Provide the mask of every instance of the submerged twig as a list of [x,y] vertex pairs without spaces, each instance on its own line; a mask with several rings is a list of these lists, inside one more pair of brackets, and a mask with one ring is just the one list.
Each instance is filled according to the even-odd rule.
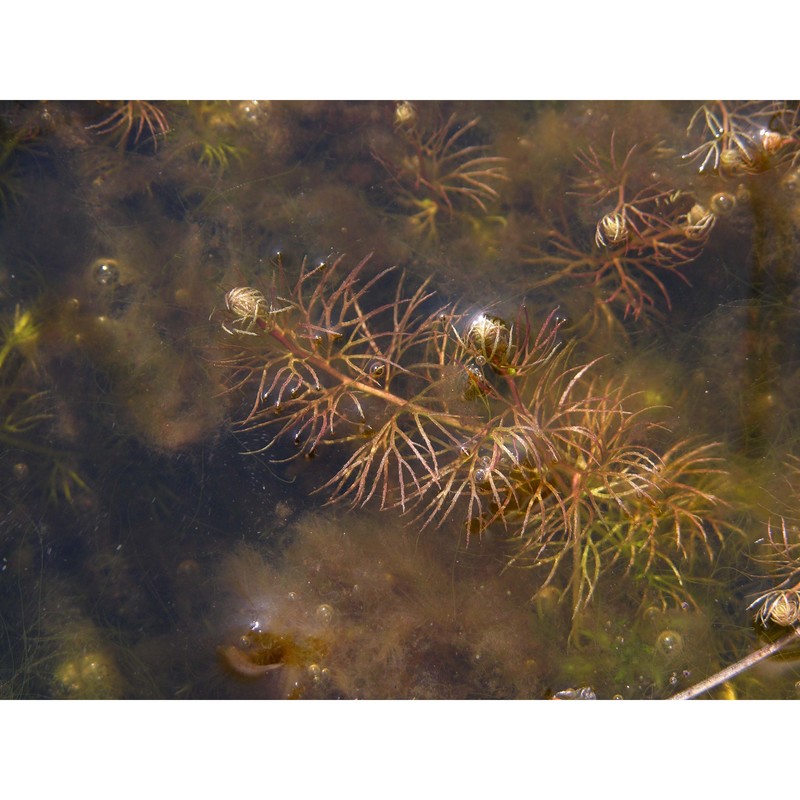
[[712,689],[728,680],[737,676],[748,670],[760,662],[784,649],[788,645],[800,637],[800,626],[794,626],[785,635],[706,679],[683,691],[673,696],[670,700],[687,700],[696,698],[703,693]]

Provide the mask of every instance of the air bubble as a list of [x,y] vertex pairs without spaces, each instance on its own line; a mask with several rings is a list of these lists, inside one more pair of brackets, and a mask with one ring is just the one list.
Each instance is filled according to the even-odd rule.
[[112,287],[118,285],[120,278],[120,270],[118,262],[113,259],[98,259],[93,265],[91,270],[93,279],[98,285],[105,287]]
[[667,630],[660,633],[656,641],[656,649],[661,655],[669,659],[679,656],[683,651],[683,640],[680,634],[671,630]]
[[710,204],[710,208],[713,213],[719,216],[724,216],[731,213],[735,209],[736,203],[736,199],[733,194],[726,192],[721,192],[714,195],[711,199]]

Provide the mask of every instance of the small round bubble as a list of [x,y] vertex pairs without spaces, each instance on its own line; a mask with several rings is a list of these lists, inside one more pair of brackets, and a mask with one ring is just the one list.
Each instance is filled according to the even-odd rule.
[[99,285],[105,287],[113,287],[119,283],[120,275],[120,271],[118,263],[112,259],[100,259],[94,263],[92,270],[92,275],[95,282]]
[[478,484],[485,484],[489,482],[490,474],[490,470],[484,468],[480,468],[474,472],[475,482]]
[[736,198],[733,194],[726,192],[719,192],[712,197],[710,203],[710,208],[713,213],[717,215],[722,216],[729,214],[733,211],[736,205]]
[[671,630],[665,630],[658,635],[656,642],[656,649],[660,655],[670,659],[679,656],[683,650],[683,640],[680,634]]
[[327,604],[320,604],[316,609],[315,615],[319,621],[326,625],[330,624],[334,615],[333,608]]

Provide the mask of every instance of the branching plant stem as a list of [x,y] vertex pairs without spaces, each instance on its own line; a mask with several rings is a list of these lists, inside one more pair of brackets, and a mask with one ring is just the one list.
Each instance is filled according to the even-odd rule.
[[713,510],[718,501],[705,484],[716,471],[707,446],[683,442],[660,457],[646,442],[648,433],[659,426],[628,410],[624,382],[600,382],[590,374],[598,359],[571,367],[572,344],[557,341],[561,322],[552,311],[539,328],[532,328],[524,305],[510,323],[488,309],[463,311],[449,305],[426,313],[422,306],[432,295],[425,284],[408,292],[400,275],[392,301],[371,307],[369,291],[388,269],[369,279],[360,278],[368,257],[341,278],[335,275],[340,260],[309,269],[303,265],[295,288],[283,284],[268,294],[249,286],[229,290],[225,304],[232,317],[221,326],[246,346],[224,364],[236,370],[232,388],[257,386],[251,411],[239,424],[240,430],[266,432],[261,454],[283,441],[295,445],[288,456],[274,450],[273,462],[316,456],[320,445],[351,445],[343,465],[316,491],[359,508],[374,499],[380,509],[398,509],[420,528],[439,527],[452,516],[462,517],[466,541],[497,523],[514,541],[511,563],[538,568],[546,586],[564,573],[563,597],[570,597],[575,616],[589,603],[601,575],[623,557],[631,574],[645,574],[660,560],[670,565],[700,549],[710,554],[709,537],[722,538],[721,524]]

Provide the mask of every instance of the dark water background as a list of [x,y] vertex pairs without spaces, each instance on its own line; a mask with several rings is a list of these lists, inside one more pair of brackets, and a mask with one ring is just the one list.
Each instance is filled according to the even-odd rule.
[[[0,110],[0,693],[6,698],[355,698],[545,698],[557,694],[664,698],[744,656],[783,629],[754,620],[753,600],[780,584],[794,602],[798,504],[797,236],[800,223],[800,124],[793,104],[605,103],[3,103]],[[423,530],[397,511],[329,503],[322,487],[352,451],[340,444],[282,464],[293,445],[253,456],[269,433],[235,426],[252,408],[255,385],[233,388],[229,361],[239,338],[223,299],[233,286],[270,287],[278,265],[294,281],[303,263],[342,260],[349,269],[370,253],[364,278],[392,265],[406,272],[409,287],[431,278],[431,309],[449,303],[512,318],[523,300],[535,329],[556,306],[576,365],[603,357],[594,370],[599,382],[626,381],[630,411],[645,409],[663,429],[647,441],[661,456],[681,442],[715,443],[714,475],[681,475],[687,483],[713,478],[713,498],[699,514],[710,544],[683,551],[664,533],[671,561],[627,567],[625,556],[599,577],[591,600],[576,610],[568,574],[547,583],[537,564],[507,567],[516,544],[502,524],[467,539],[460,518]],[[794,698],[800,678],[791,653],[722,687],[720,696]],[[786,549],[764,563],[761,540],[786,528]],[[397,283],[391,275],[374,286],[375,303],[391,302]],[[605,270],[603,254],[617,247],[633,259]],[[639,233],[651,243],[632,258]],[[614,217],[625,202],[627,227]]]

